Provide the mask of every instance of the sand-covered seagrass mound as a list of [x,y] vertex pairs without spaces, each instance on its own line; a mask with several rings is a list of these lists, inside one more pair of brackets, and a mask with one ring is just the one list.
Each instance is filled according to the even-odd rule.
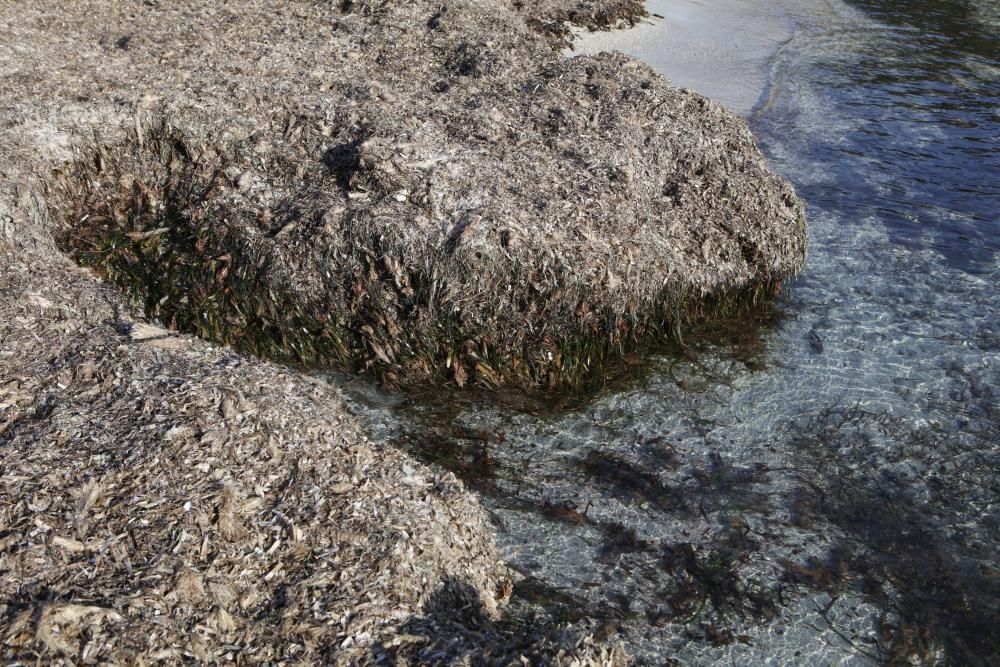
[[642,9],[629,2],[556,4],[452,2],[256,2],[233,3],[22,3],[7,11],[15,50],[5,59],[7,115],[43,184],[50,229],[65,251],[127,290],[149,317],[246,352],[350,369],[372,368],[390,385],[432,380],[493,386],[573,384],[599,373],[638,340],[673,334],[690,320],[770,295],[778,281],[800,268],[805,248],[803,211],[789,184],[769,172],[744,122],[696,93],[674,88],[646,66],[617,55],[565,59],[539,18],[571,18],[602,26]]
[[522,653],[567,664],[611,664],[621,655],[558,629],[526,628],[521,635],[489,629],[510,592],[509,574],[500,560],[485,513],[452,475],[432,472],[399,452],[367,441],[331,385],[127,318],[119,309],[120,298],[71,265],[38,247],[0,265],[0,627],[0,659],[6,664],[170,664],[238,661],[243,664],[368,664],[401,651],[458,660],[464,655],[516,657]]

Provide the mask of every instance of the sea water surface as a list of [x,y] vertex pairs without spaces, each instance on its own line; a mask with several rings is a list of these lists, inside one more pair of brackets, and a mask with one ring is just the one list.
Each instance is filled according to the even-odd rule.
[[523,578],[515,588],[512,614],[581,624],[612,640],[621,640],[639,664],[804,664],[1000,664],[1000,279],[1000,11],[993,0],[660,0],[648,4],[655,17],[631,31],[580,38],[581,50],[620,49],[645,60],[676,82],[724,102],[747,119],[773,168],[792,181],[809,210],[810,250],[807,267],[786,289],[774,320],[656,359],[643,377],[568,411],[516,410],[480,401],[413,403],[354,384],[348,396],[376,433],[462,475],[494,516],[504,555]]

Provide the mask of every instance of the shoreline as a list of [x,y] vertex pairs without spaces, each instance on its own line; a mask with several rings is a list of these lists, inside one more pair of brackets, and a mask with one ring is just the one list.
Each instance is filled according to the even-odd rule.
[[[602,51],[617,50],[648,64],[668,78],[675,85],[693,89],[717,101],[746,119],[750,117],[765,99],[771,82],[771,61],[795,35],[793,19],[778,2],[763,13],[759,4],[742,0],[729,0],[721,8],[718,3],[709,6],[692,0],[648,0],[650,16],[638,26],[627,30],[601,33],[578,31],[576,43],[570,54],[590,54]],[[721,12],[726,14],[726,21],[720,21],[716,15]]]

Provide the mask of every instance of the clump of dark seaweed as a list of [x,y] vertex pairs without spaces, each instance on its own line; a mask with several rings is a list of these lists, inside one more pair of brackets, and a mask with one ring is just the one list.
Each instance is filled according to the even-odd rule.
[[998,525],[992,506],[1000,489],[996,448],[996,421],[975,433],[951,432],[931,425],[915,426],[900,417],[850,406],[828,408],[789,426],[787,435],[799,461],[794,472],[799,485],[790,498],[794,524],[805,526],[829,524],[844,532],[847,541],[833,549],[828,558],[785,563],[787,581],[833,593],[851,587],[889,610],[882,622],[877,651],[888,664],[994,664],[1000,656],[1000,648],[994,628],[1000,624],[1000,574],[996,569]]
[[620,558],[623,554],[649,551],[653,548],[652,544],[638,535],[635,529],[616,522],[612,522],[601,526],[605,541],[598,550],[598,560],[605,562],[610,562]]
[[646,471],[619,456],[592,449],[580,463],[582,472],[609,491],[614,496],[624,501],[639,504],[648,503],[662,511],[683,513],[688,510],[688,504],[684,495],[666,485],[654,474]]
[[708,452],[705,464],[692,466],[681,492],[691,505],[696,505],[700,512],[724,511],[737,513],[747,511],[763,512],[767,510],[770,500],[767,493],[758,489],[768,479],[768,467],[762,463],[749,466],[735,466],[718,452]]
[[700,547],[687,543],[664,545],[660,561],[661,567],[673,576],[673,584],[660,594],[663,601],[661,606],[648,612],[651,616],[696,626],[702,623],[709,623],[714,626],[725,623],[730,617],[749,618],[768,622],[778,614],[778,593],[756,581],[744,578],[738,571],[758,548],[743,530],[731,529],[722,532],[713,542],[710,548]]

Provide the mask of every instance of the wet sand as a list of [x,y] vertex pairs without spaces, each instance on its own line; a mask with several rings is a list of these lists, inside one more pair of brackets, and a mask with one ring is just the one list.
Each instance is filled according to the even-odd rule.
[[793,24],[786,9],[779,3],[762,3],[751,0],[700,1],[696,0],[651,0],[646,4],[651,15],[636,28],[608,33],[579,32],[574,53],[585,54],[617,50],[644,61],[663,73],[676,85],[695,90],[723,104],[744,117],[748,117],[767,92],[771,59],[793,36]]

